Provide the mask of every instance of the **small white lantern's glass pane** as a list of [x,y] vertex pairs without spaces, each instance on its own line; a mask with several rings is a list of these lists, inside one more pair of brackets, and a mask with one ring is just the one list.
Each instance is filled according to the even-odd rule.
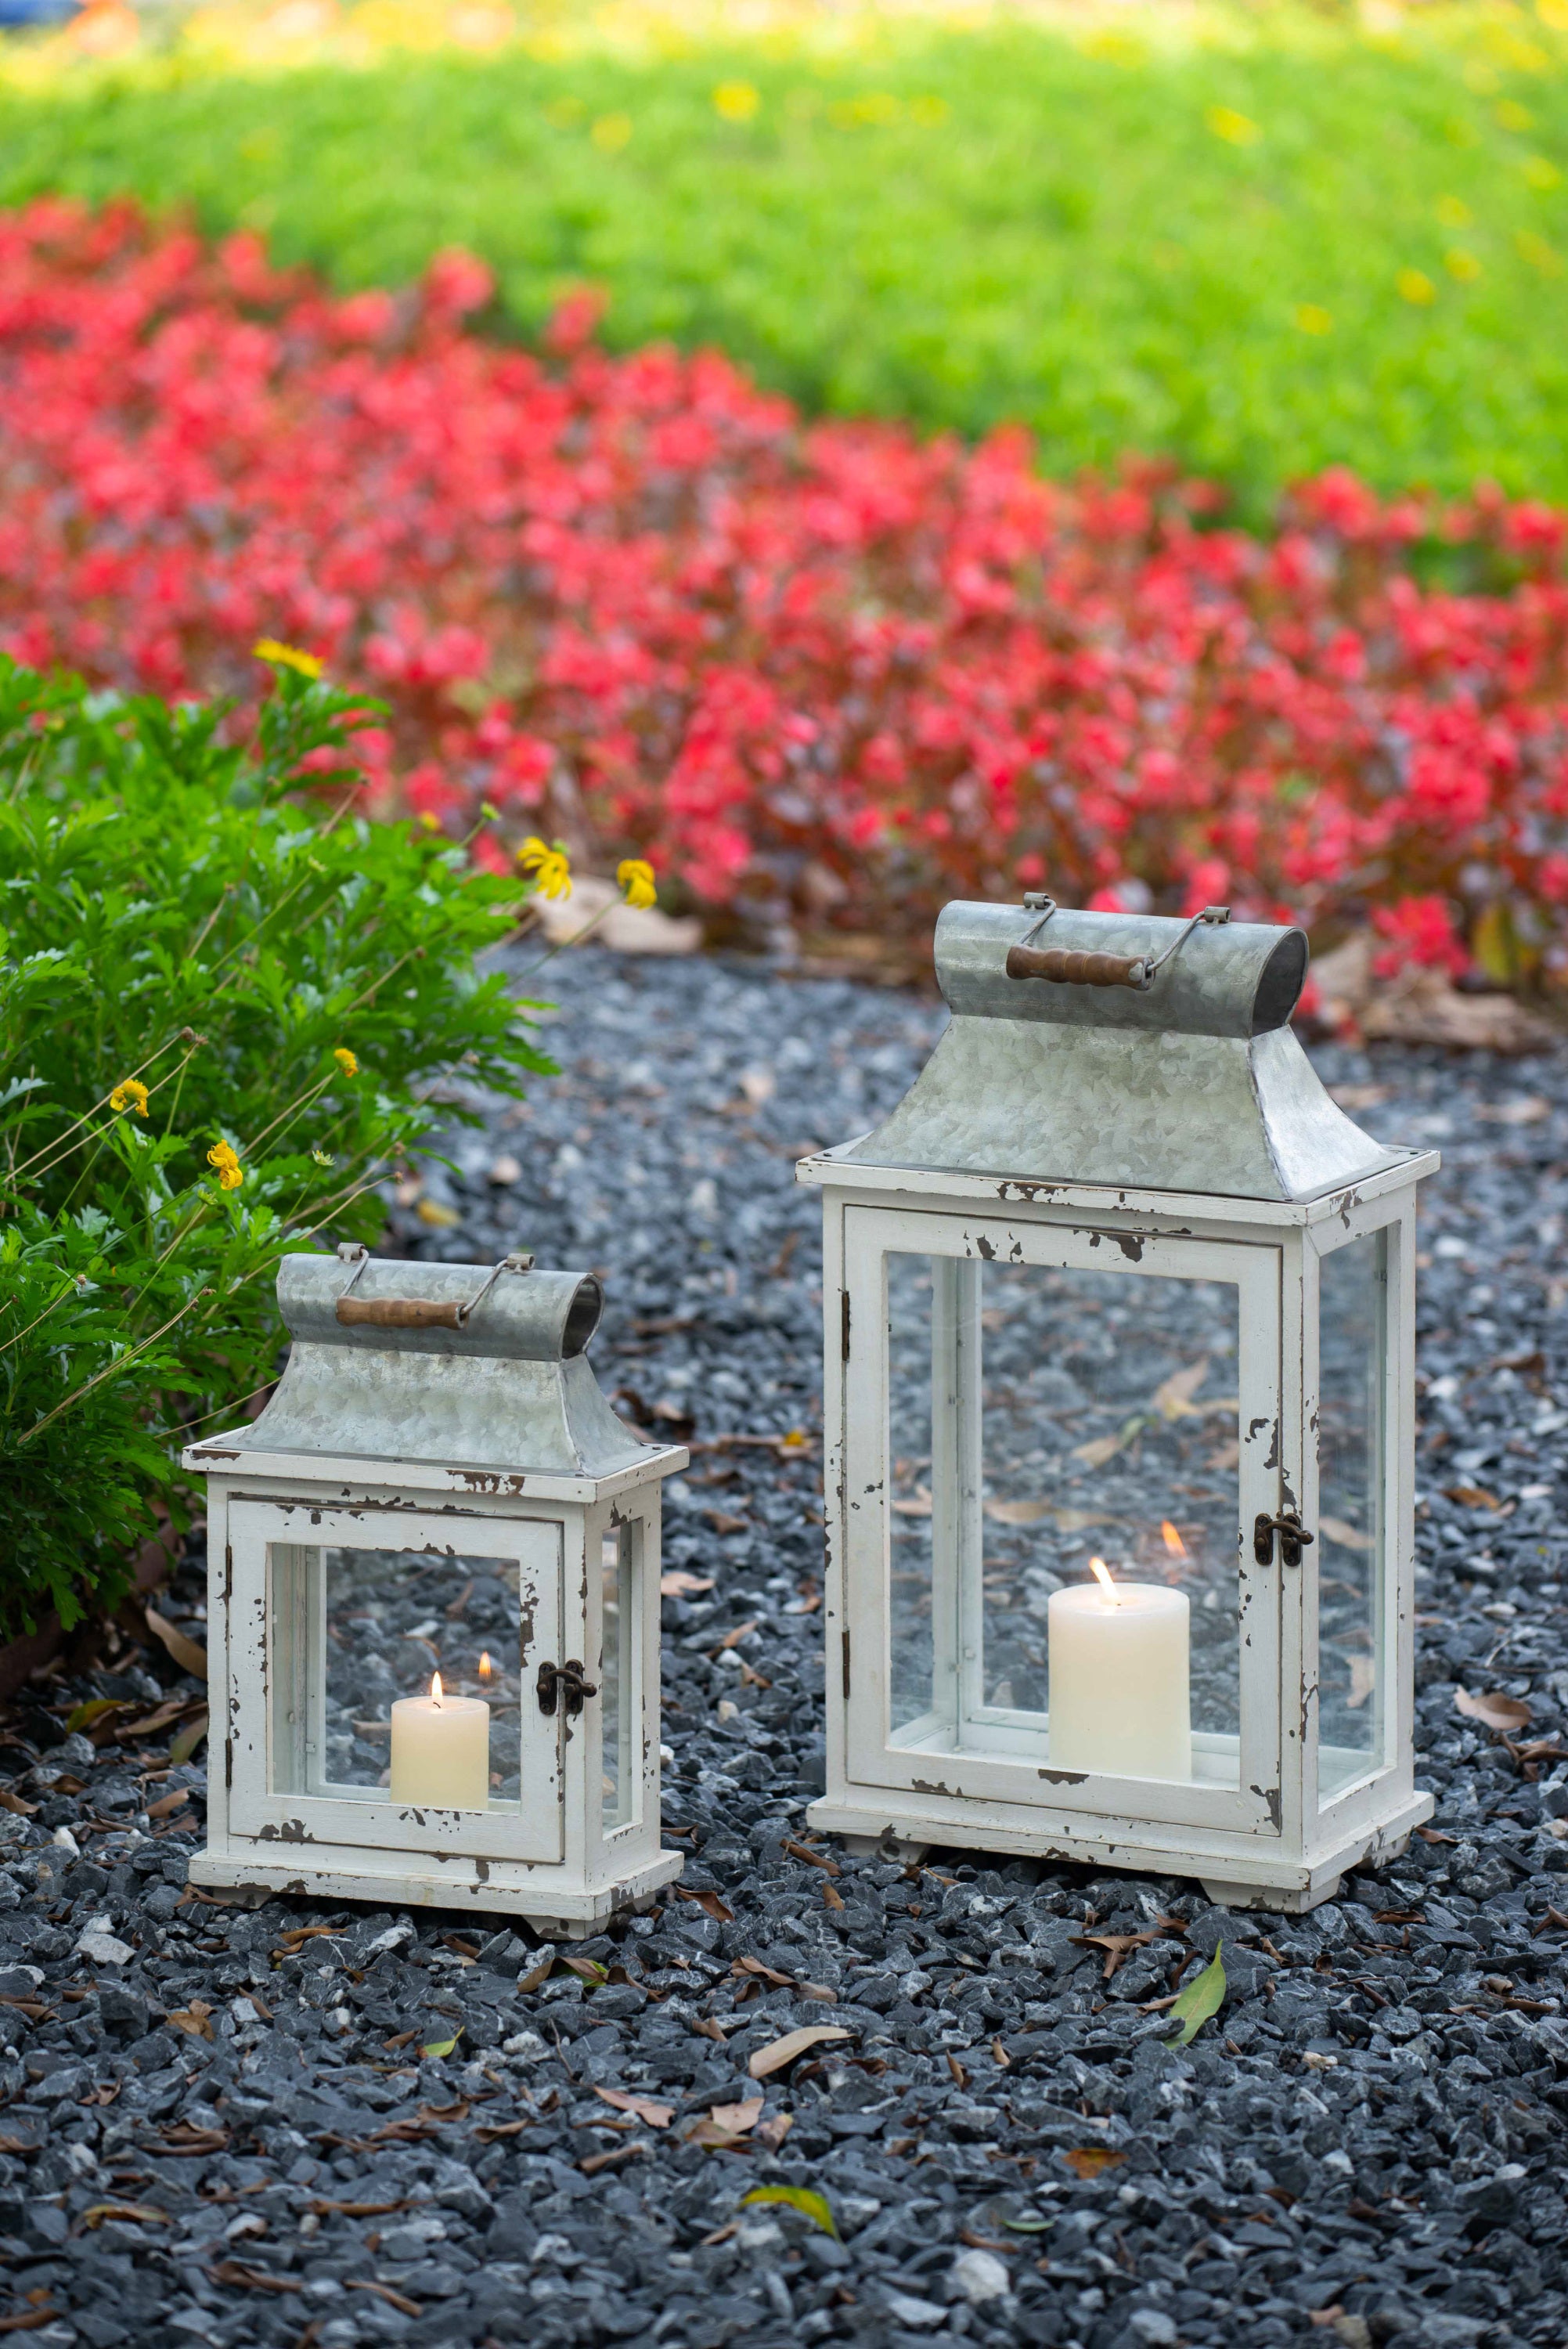
[[273,1756],[273,1791],[384,1799],[390,1775],[391,1707],[399,1699],[428,1697],[437,1672],[446,1697],[481,1698],[489,1706],[490,1808],[518,1808],[522,1669],[518,1562],[432,1552],[272,1545],[274,1637],[278,1644]]
[[630,1824],[635,1816],[636,1773],[632,1713],[634,1677],[634,1654],[633,1526],[625,1524],[604,1535],[602,1544],[602,1640],[599,1680],[602,1731],[603,1826],[607,1831]]
[[[1015,1754],[1051,1767],[1238,1787],[1240,1739],[1238,1296],[1232,1283],[892,1253],[888,1257],[890,1413],[890,1730],[904,1750]],[[1103,1561],[1119,1597],[1105,1601],[1088,1564]],[[1057,1733],[1052,1738],[1053,1654],[1057,1679]]]
[[1365,1235],[1326,1256],[1320,1264],[1317,1568],[1319,1595],[1319,1794],[1326,1803],[1379,1764],[1383,1754],[1385,1674],[1382,1657],[1383,1489],[1383,1374],[1387,1288],[1386,1233]]

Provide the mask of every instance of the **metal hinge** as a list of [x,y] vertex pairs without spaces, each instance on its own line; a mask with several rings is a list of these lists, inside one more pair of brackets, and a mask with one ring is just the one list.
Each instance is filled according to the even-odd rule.
[[1261,1567],[1274,1562],[1274,1537],[1277,1532],[1281,1561],[1286,1566],[1295,1568],[1301,1566],[1303,1548],[1314,1541],[1314,1536],[1304,1527],[1295,1510],[1287,1510],[1272,1516],[1265,1513],[1259,1513],[1253,1522],[1253,1557]]
[[559,1702],[566,1716],[573,1717],[581,1713],[585,1699],[598,1695],[597,1686],[585,1681],[583,1663],[575,1660],[569,1660],[561,1666],[547,1661],[540,1664],[536,1686],[540,1711],[546,1715],[554,1715]]

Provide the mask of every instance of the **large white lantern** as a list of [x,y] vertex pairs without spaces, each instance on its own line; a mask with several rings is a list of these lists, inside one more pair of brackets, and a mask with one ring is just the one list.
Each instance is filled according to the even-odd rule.
[[1438,1157],[1375,1143],[1328,1098],[1287,1024],[1306,975],[1304,935],[1208,911],[1192,922],[1065,911],[1042,895],[1024,906],[952,903],[936,929],[936,970],[953,1020],[911,1092],[875,1133],[802,1162],[825,1203],[829,1529],[827,1789],[810,1816],[852,1840],[963,1846],[1197,1877],[1215,1900],[1299,1910],[1331,1897],[1346,1868],[1398,1850],[1433,1806],[1412,1784],[1413,1272],[1415,1187]]
[[603,1301],[594,1278],[534,1269],[522,1255],[494,1268],[382,1261],[351,1248],[283,1260],[277,1295],[293,1343],[281,1385],[255,1423],[191,1446],[184,1464],[208,1477],[212,1733],[208,1845],[190,1868],[201,1887],[254,1887],[396,1905],[436,1903],[522,1916],[554,1933],[582,1938],[618,1907],[642,1904],[681,1871],[679,1855],[661,1851],[658,1742],[660,1480],[687,1464],[682,1448],[644,1445],[612,1413],[584,1357]]

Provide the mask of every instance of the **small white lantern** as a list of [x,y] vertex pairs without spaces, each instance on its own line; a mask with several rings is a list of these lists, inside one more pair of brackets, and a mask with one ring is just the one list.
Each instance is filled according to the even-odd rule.
[[1064,911],[1042,895],[1016,907],[953,903],[938,923],[935,967],[954,1019],[912,1092],[875,1133],[802,1162],[824,1195],[829,1526],[827,1789],[810,1817],[857,1843],[947,1844],[1198,1877],[1215,1900],[1301,1910],[1332,1896],[1346,1868],[1399,1849],[1433,1805],[1413,1787],[1413,1286],[1415,1187],[1439,1158],[1373,1142],[1327,1096],[1287,1024],[1306,975],[1305,936],[1211,909],[1192,922]]
[[521,1916],[556,1934],[583,1938],[617,1908],[643,1904],[680,1872],[680,1855],[661,1851],[658,1715],[661,1479],[687,1464],[683,1448],[643,1445],[611,1411],[583,1355],[603,1304],[594,1278],[534,1269],[525,1255],[487,1268],[382,1261],[346,1247],[335,1257],[294,1255],[279,1267],[278,1300],[294,1344],[280,1386],[255,1423],[191,1446],[184,1464],[208,1477],[210,1671],[213,1723],[207,1849],[191,1863],[192,1882],[212,1888],[256,1887],[395,1905],[437,1903]]

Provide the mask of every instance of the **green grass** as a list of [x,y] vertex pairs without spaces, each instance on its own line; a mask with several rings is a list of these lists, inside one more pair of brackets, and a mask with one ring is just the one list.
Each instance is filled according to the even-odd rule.
[[[610,339],[715,343],[813,409],[881,412],[974,433],[1009,419],[1029,422],[1053,471],[1150,450],[1229,481],[1255,512],[1294,475],[1340,461],[1387,489],[1424,481],[1455,493],[1489,476],[1513,492],[1567,501],[1568,44],[1519,13],[1388,42],[1289,14],[1220,46],[1095,44],[1026,26],[948,34],[907,27],[855,57],[730,47],[665,57],[385,53],[363,67],[324,61],[274,73],[202,67],[186,57],[91,71],[40,89],[0,86],[0,200],[60,190],[190,206],[206,228],[262,227],[280,258],[315,263],[344,287],[407,280],[441,244],[465,243],[499,271],[504,330],[531,336],[563,286],[588,277],[611,289]],[[714,88],[739,80],[759,98],[748,120],[722,119]]]

